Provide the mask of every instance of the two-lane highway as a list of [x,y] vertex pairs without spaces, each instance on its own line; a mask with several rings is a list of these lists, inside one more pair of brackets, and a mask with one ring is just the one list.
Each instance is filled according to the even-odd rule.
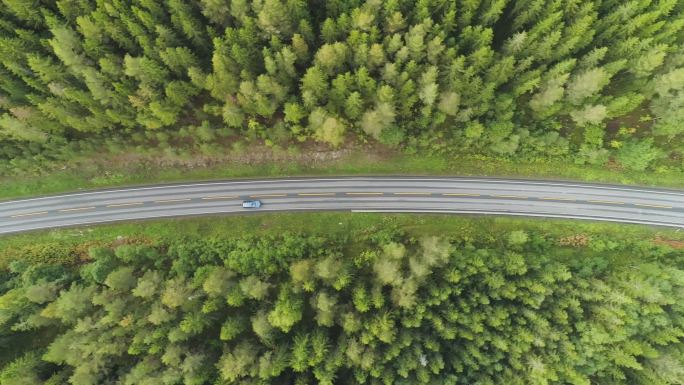
[[[364,212],[405,212],[522,215],[526,216],[586,219],[678,227],[684,227],[684,191],[622,186],[540,181],[445,177],[339,177],[335,178],[314,178],[247,180],[137,187],[76,193],[10,201],[0,202],[0,234],[58,227],[84,225],[108,222],[184,216],[282,211],[322,210],[344,210]],[[247,199],[260,199],[263,203],[262,209],[242,209],[241,202]]]

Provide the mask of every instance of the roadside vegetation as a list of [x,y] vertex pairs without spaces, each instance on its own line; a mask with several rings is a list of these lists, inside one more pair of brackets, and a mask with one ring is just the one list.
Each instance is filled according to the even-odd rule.
[[[0,5],[0,176],[46,175],[53,180],[65,175],[58,170],[108,154],[163,154],[168,157],[201,160],[265,146],[279,152],[306,154],[317,145],[363,151],[390,148],[397,155],[450,159],[448,169],[457,171],[460,160],[482,159],[482,163],[536,165],[524,175],[548,174],[560,164],[574,165],[570,178],[588,174],[623,174],[628,181],[655,183],[659,174],[666,184],[682,176],[681,133],[684,121],[683,3],[672,0],[655,2],[537,0],[514,1],[300,1],[125,1],[111,2],[84,0],[37,1],[5,0]],[[94,182],[75,185],[116,184],[116,163]],[[251,173],[224,170],[207,173],[222,176]],[[57,186],[35,192],[58,191]],[[11,185],[14,179],[5,179],[2,185]]]
[[[680,301],[684,287],[684,236],[672,230],[555,220],[529,222],[516,219],[326,213],[320,214],[230,217],[94,227],[92,232],[70,229],[7,238],[2,256],[22,248],[19,258],[5,261],[0,288],[0,342],[9,347],[0,354],[0,383],[96,384],[107,383],[142,384],[307,384],[311,383],[428,384],[518,383],[523,384],[681,384],[684,358],[684,309]],[[38,247],[58,239],[68,247],[47,257]]]
[[83,156],[65,162],[50,171],[43,169],[21,175],[0,177],[0,200],[7,199],[79,190],[158,183],[204,181],[213,179],[270,177],[364,175],[424,175],[509,177],[597,182],[662,187],[684,187],[684,175],[677,170],[667,169],[640,171],[629,171],[614,167],[577,165],[561,160],[533,160],[527,161],[472,155],[455,158],[447,155],[406,154],[382,148],[365,146],[339,149],[320,149],[302,152],[252,147],[248,150],[213,157],[203,156],[170,156],[148,152],[144,154],[120,154],[94,158]]

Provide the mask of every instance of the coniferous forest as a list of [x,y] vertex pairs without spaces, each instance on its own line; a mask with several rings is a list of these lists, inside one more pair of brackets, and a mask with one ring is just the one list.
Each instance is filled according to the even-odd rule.
[[[155,149],[158,154],[217,155],[251,145],[294,150],[358,148],[458,159],[557,162],[628,172],[684,171],[684,0],[0,0],[0,176],[25,175],[72,158]],[[87,231],[49,233],[50,241],[15,249],[0,243],[0,385],[50,384],[163,385],[183,384],[250,385],[366,384],[373,385],[684,385],[684,242],[615,239],[603,234],[555,236],[548,231],[441,231],[420,235],[389,226],[368,227],[357,236],[276,229],[280,219],[273,216],[261,236],[243,228],[209,236],[119,237],[114,241],[73,243]]]
[[684,250],[642,241],[616,241],[600,236],[551,237],[540,232],[514,230],[500,236],[411,236],[397,229],[379,228],[358,239],[289,233],[266,236],[219,236],[149,243],[123,239],[116,245],[93,247],[81,262],[65,253],[27,247],[0,277],[0,344],[27,351],[0,369],[0,384],[242,384],[331,384],[410,385],[569,384],[675,385],[684,383]]
[[565,159],[580,164],[603,165],[610,161],[629,171],[658,166],[682,169],[684,116],[684,3],[677,0],[372,0],[255,0],[162,0],[3,0],[0,4],[0,159],[5,171],[24,162],[47,162],[83,152],[132,148],[192,149],[209,155],[229,150],[226,144],[237,139],[284,147],[314,141],[336,147],[348,142],[377,142],[412,153],[479,154],[517,159]]

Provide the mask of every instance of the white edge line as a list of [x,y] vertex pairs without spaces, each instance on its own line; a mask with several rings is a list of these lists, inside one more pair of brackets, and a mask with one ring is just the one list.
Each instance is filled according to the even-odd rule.
[[548,218],[563,218],[570,219],[593,220],[621,223],[628,223],[649,225],[675,227],[684,228],[684,224],[678,224],[662,222],[654,222],[613,218],[607,218],[588,216],[582,216],[558,214],[542,214],[519,212],[480,211],[476,210],[430,210],[408,209],[389,210],[377,209],[353,209],[350,211],[357,213],[416,213],[469,214],[498,215],[509,216],[526,216]]
[[76,224],[68,224],[56,226],[40,226],[14,231],[4,232],[0,232],[1,235],[37,230],[71,227],[87,226],[87,225],[111,223],[129,221],[135,221],[151,219],[175,217],[177,218],[192,217],[204,215],[234,213],[242,213],[246,214],[257,213],[267,211],[336,211],[350,211],[353,213],[430,213],[453,214],[469,214],[536,217],[593,220],[620,223],[629,223],[656,226],[660,226],[684,228],[684,225],[679,224],[620,219],[616,219],[586,216],[578,216],[558,214],[541,214],[518,212],[481,211],[473,210],[414,210],[398,209],[394,210],[390,209],[344,209],[338,210],[334,209],[322,210],[319,208],[299,208],[291,210],[271,209],[265,208],[253,211],[239,210],[217,210],[194,213],[187,215],[179,215],[175,214],[163,215],[158,215],[110,220],[81,222]]
[[460,182],[473,183],[508,184],[540,185],[545,186],[572,187],[609,190],[638,192],[668,195],[684,196],[684,192],[663,191],[655,189],[651,190],[643,188],[616,187],[588,184],[534,181],[512,180],[472,179],[460,179],[451,177],[439,178],[422,178],[360,177],[337,178],[295,179],[273,179],[242,181],[218,182],[210,182],[187,184],[141,187],[121,188],[121,189],[65,194],[0,202],[0,205],[17,203],[56,198],[113,193],[141,191],[172,188],[211,186],[218,186],[236,184],[281,183],[285,182],[340,181],[362,180],[379,181],[416,181],[414,182],[427,181]]
[[139,217],[108,220],[101,220],[81,222],[74,224],[68,224],[53,226],[40,226],[14,231],[4,232],[0,232],[0,236],[10,234],[29,231],[37,230],[52,229],[70,227],[75,227],[99,224],[122,222],[131,222],[150,219],[176,217],[174,218],[184,219],[206,215],[218,214],[235,213],[239,214],[241,213],[248,214],[257,213],[265,211],[277,211],[282,212],[293,211],[293,212],[306,210],[315,211],[350,211],[344,209],[340,210],[334,209],[321,210],[320,208],[298,208],[290,210],[260,208],[257,210],[228,210],[210,211],[187,214],[180,214],[156,215]]

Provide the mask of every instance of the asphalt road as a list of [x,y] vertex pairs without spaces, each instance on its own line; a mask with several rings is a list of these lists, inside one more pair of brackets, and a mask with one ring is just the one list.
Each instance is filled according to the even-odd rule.
[[[280,211],[326,210],[343,210],[363,212],[413,212],[512,215],[584,219],[678,227],[684,227],[684,191],[652,189],[637,187],[523,180],[513,180],[478,178],[436,177],[338,177],[231,181],[138,187],[85,192],[0,202],[0,234],[59,227],[155,218],[234,213],[250,213]],[[264,205],[259,209],[243,209],[240,203],[247,199],[260,199]]]

